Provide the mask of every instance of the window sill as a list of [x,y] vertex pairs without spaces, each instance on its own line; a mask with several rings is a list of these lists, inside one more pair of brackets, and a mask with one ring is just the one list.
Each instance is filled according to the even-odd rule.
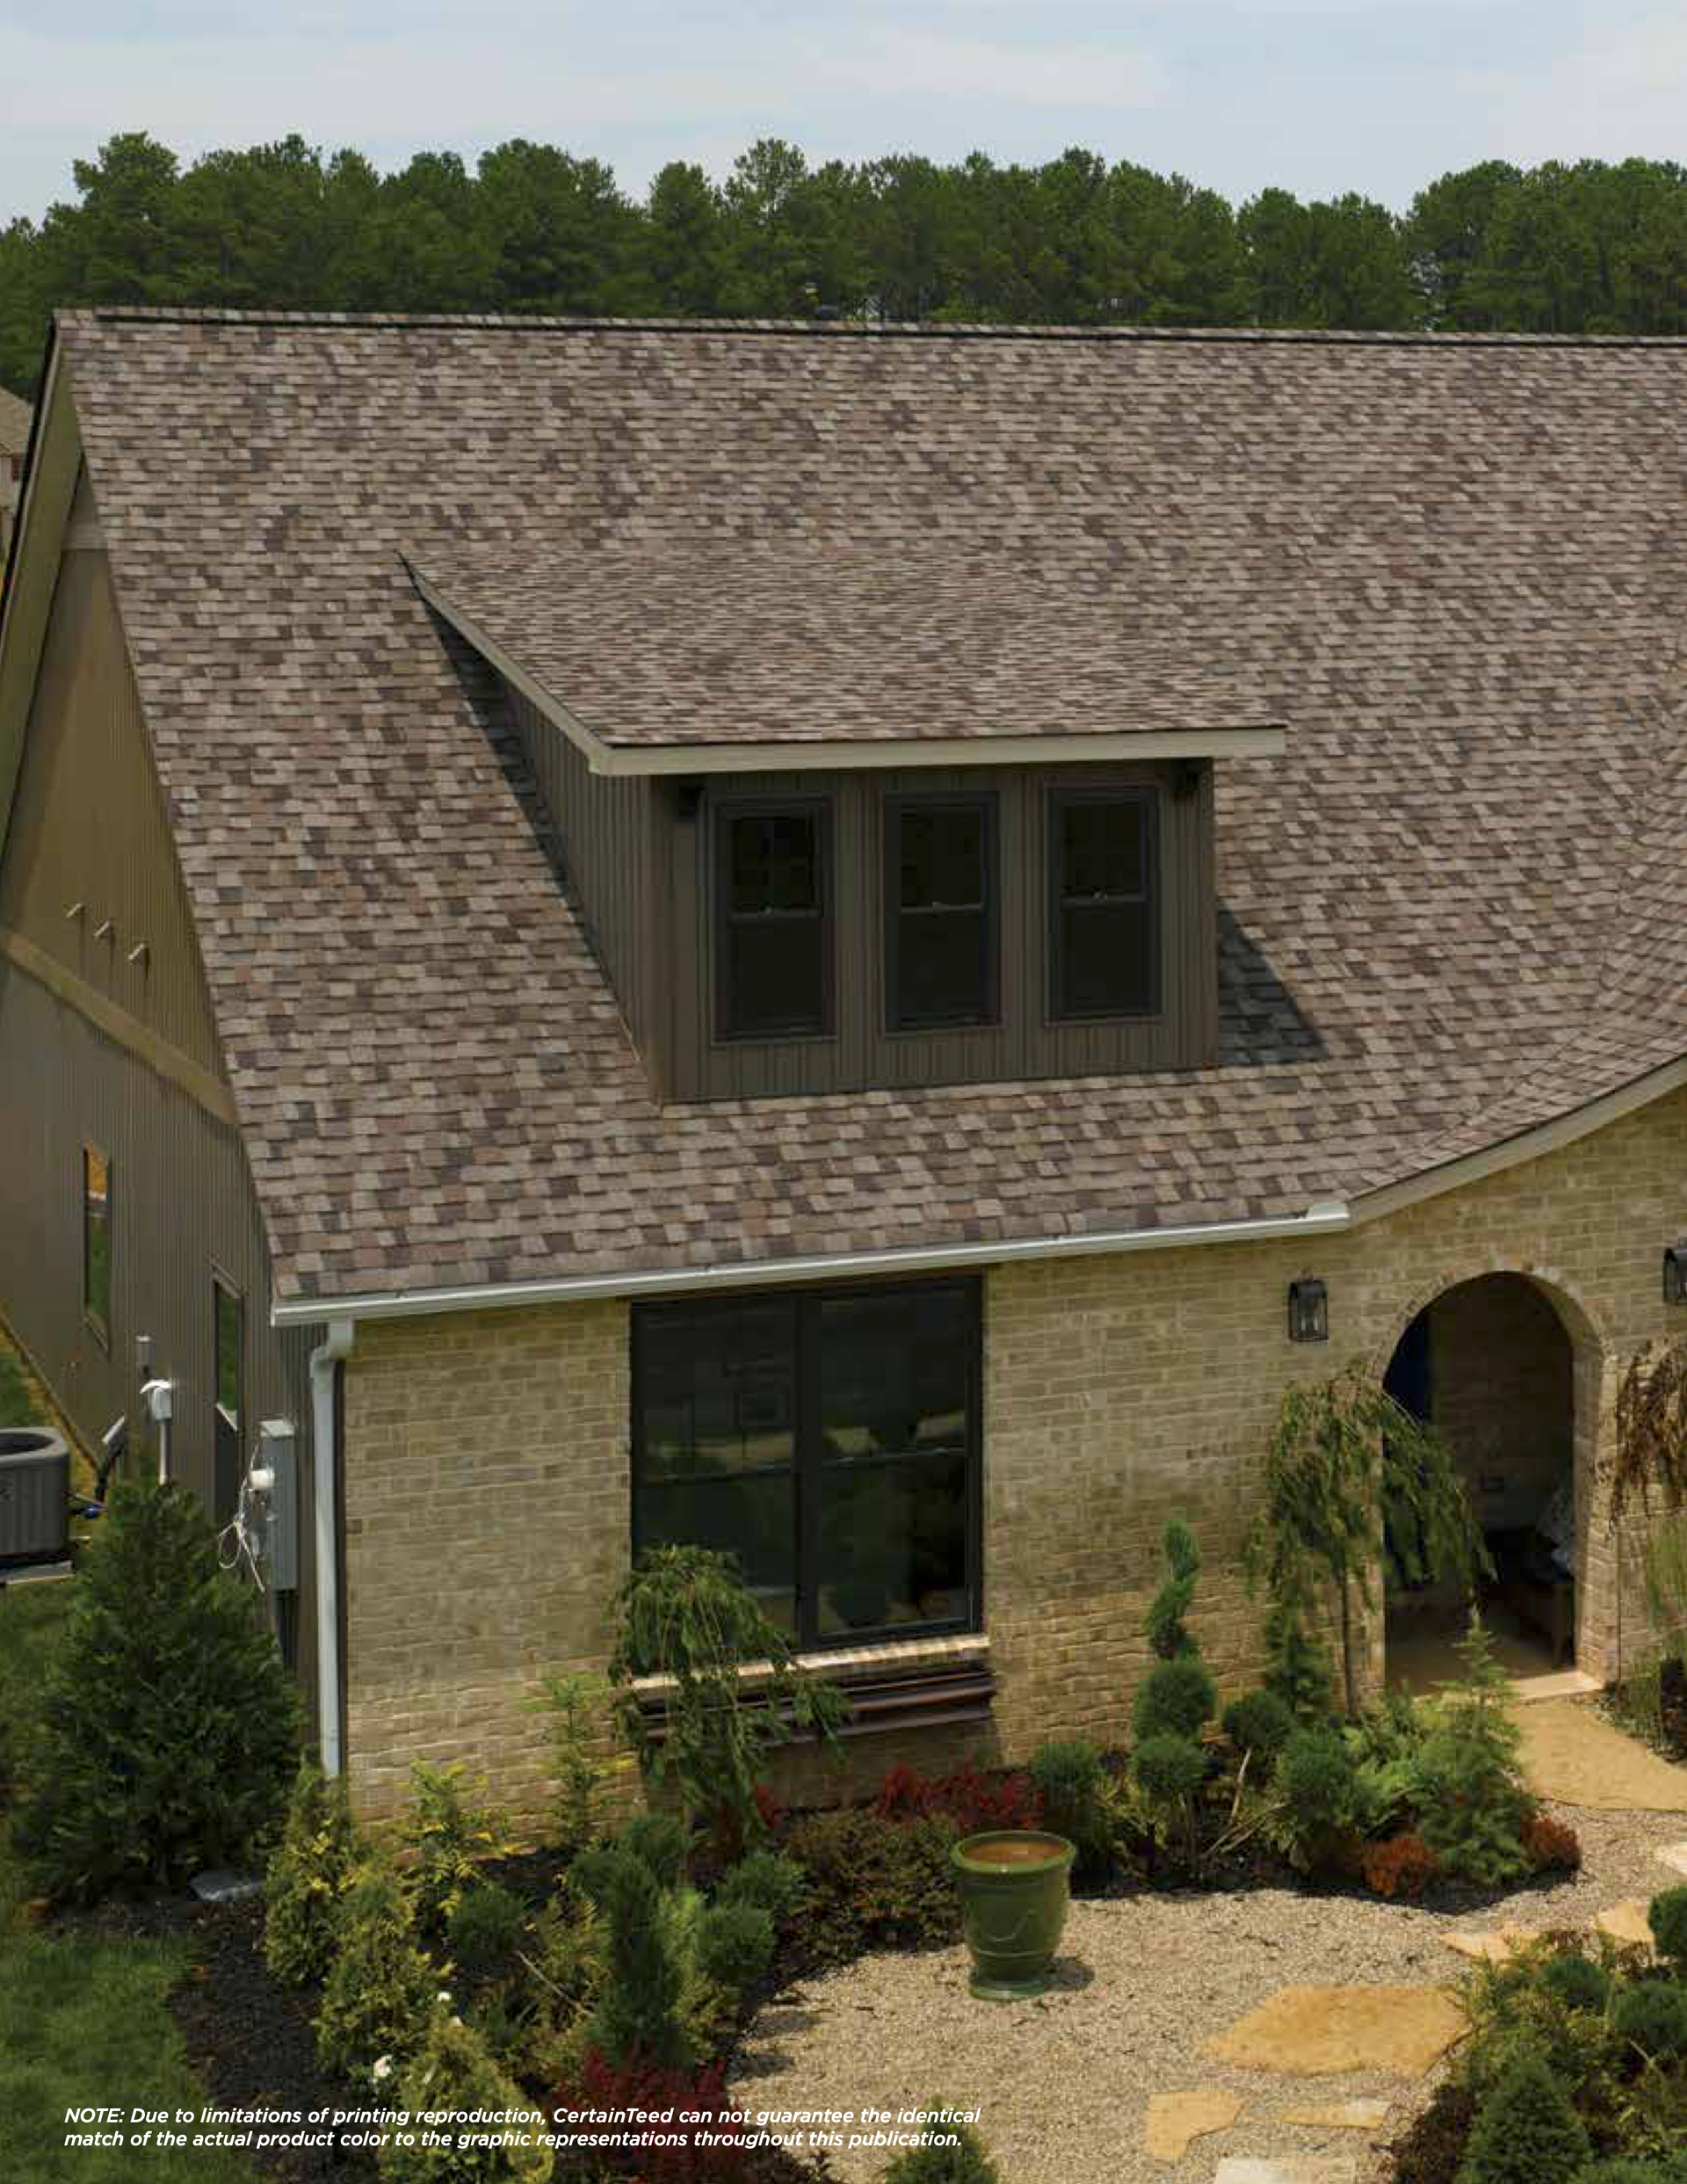
[[[996,1689],[988,1634],[961,1634],[806,1652],[796,1657],[799,1667],[840,1687],[855,1709],[838,1732],[843,1738],[986,1719]],[[675,1679],[663,1675],[636,1679],[630,1687],[656,1743],[665,1735],[666,1701],[675,1687]],[[757,1688],[771,1671],[765,1661],[740,1667],[744,1704],[765,1703]],[[813,1741],[800,1734],[793,1741]]]

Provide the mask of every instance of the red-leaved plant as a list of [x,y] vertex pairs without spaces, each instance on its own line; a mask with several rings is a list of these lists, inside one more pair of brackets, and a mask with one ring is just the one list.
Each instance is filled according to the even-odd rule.
[[1365,1844],[1361,1855],[1362,1872],[1367,1886],[1379,1896],[1415,1900],[1422,1897],[1438,1869],[1437,1856],[1418,1834],[1404,1832],[1384,1840]]
[[[692,2071],[671,2070],[636,2062],[617,2066],[590,2049],[576,2079],[558,2088],[549,2105],[554,2130],[565,2137],[576,2127],[583,2136],[604,2134],[612,2127],[576,2119],[594,2111],[630,2111],[652,2115],[652,2134],[680,2144],[590,2149],[589,2174],[625,2176],[643,2184],[749,2184],[755,2174],[753,2153],[740,2145],[699,2144],[699,2134],[720,2135],[743,2121],[727,2094],[723,2066],[712,2064]],[[638,2127],[634,2120],[625,2126],[630,2136]]]
[[1530,1814],[1523,1822],[1520,1832],[1523,1848],[1532,1869],[1537,1872],[1578,1870],[1582,1859],[1579,1839],[1574,1828],[1540,1811]]
[[1018,1771],[991,1777],[967,1763],[949,1774],[937,1778],[925,1777],[904,1763],[893,1767],[885,1776],[875,1805],[880,1816],[895,1822],[933,1816],[950,1819],[964,1835],[989,1831],[1035,1828],[1041,1820],[1041,1797],[1030,1776]]

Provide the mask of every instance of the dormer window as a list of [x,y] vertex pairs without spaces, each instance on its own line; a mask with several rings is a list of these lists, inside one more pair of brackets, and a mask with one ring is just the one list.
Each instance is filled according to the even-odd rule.
[[1056,1022],[1148,1015],[1156,1008],[1156,797],[1148,790],[1061,787],[1050,791],[1050,910],[1048,961],[1050,1015]]
[[717,822],[718,893],[717,1005],[719,1034],[726,1039],[762,1040],[823,1034],[830,1029],[832,997],[828,813],[823,802],[806,801],[784,803],[728,804],[720,810]]
[[997,884],[996,801],[993,795],[964,797],[911,796],[887,799],[885,816],[886,907],[886,999],[887,1027],[896,1031],[991,1023],[996,1017]]

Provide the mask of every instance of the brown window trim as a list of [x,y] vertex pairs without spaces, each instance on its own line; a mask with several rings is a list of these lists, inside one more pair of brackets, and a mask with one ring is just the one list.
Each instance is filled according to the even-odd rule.
[[[833,847],[834,817],[830,797],[777,795],[721,799],[713,802],[709,845],[714,866],[709,893],[713,929],[711,936],[713,1039],[716,1044],[764,1046],[831,1039],[836,1035],[836,931]],[[819,1025],[733,1029],[728,948],[730,871],[729,828],[736,818],[795,815],[812,816],[815,824],[822,979]]]
[[[1151,784],[1135,783],[1070,785],[1050,783],[1046,790],[1044,902],[1045,964],[1044,997],[1046,1027],[1053,1029],[1076,1026],[1148,1021],[1163,1014],[1162,951],[1162,890],[1161,791]],[[1060,1007],[1064,972],[1061,820],[1065,810],[1077,804],[1134,802],[1145,813],[1145,900],[1148,925],[1148,995],[1144,1007],[1128,1010],[1065,1011]]]
[[[1001,1023],[1001,879],[999,795],[993,790],[898,793],[885,796],[882,806],[884,1032],[891,1038],[998,1030]],[[985,954],[985,991],[983,1013],[901,1019],[899,1005],[901,919],[924,913],[905,911],[900,902],[901,825],[904,813],[923,809],[978,809],[983,820],[983,944]]]

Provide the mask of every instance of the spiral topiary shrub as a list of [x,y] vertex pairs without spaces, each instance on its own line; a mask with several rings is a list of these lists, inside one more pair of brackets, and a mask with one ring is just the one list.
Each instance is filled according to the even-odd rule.
[[1140,1741],[1167,1734],[1195,1738],[1216,1711],[1217,1694],[1212,1676],[1198,1655],[1190,1652],[1156,1664],[1139,1688],[1132,1713],[1135,1737]]
[[1261,1687],[1234,1701],[1223,1713],[1221,1726],[1232,1744],[1247,1758],[1256,1774],[1268,1774],[1294,1731],[1297,1719],[1288,1704],[1274,1692]]

